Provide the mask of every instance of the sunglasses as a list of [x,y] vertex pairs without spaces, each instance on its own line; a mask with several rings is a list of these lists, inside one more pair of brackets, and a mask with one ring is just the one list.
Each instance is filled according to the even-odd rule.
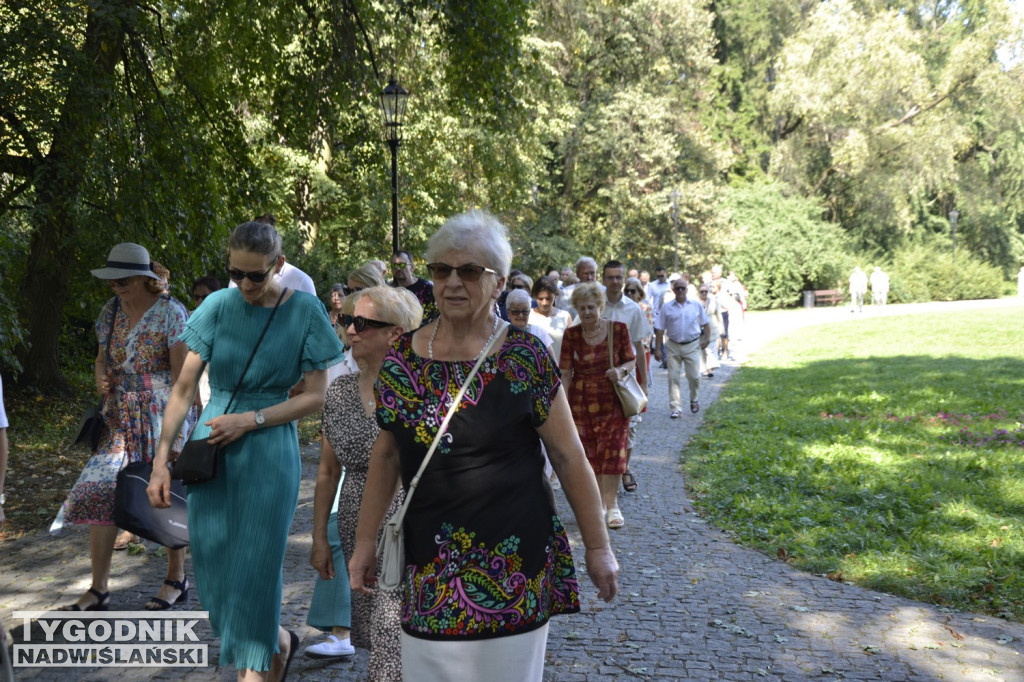
[[525,284],[519,283],[515,283],[511,285],[510,289],[513,290],[528,290],[528,288]]
[[498,274],[495,270],[479,265],[468,264],[459,266],[453,266],[443,263],[431,263],[426,266],[433,280],[439,280],[443,281],[448,279],[454,270],[462,282],[475,282],[479,280],[484,272],[497,276]]
[[368,327],[379,328],[385,328],[395,326],[394,324],[360,316],[342,315],[340,319],[344,328],[353,327],[356,333],[363,333]]
[[231,280],[236,282],[240,282],[244,279],[248,278],[252,283],[257,284],[264,282],[267,277],[277,264],[276,261],[264,272],[247,272],[232,268],[228,268],[228,273]]
[[110,286],[115,287],[127,287],[131,279],[130,277],[127,278],[123,278],[107,280]]
[[397,263],[392,263],[391,266],[393,269],[404,270],[409,265],[405,262],[395,262]]
[[530,312],[530,309],[514,309],[508,308],[507,312],[510,317],[515,316],[528,316]]
[[629,288],[625,290],[625,293],[629,295],[641,293],[636,289],[634,288]]
[[673,287],[673,290],[676,291],[685,291],[689,288],[685,286],[681,286],[679,287]]

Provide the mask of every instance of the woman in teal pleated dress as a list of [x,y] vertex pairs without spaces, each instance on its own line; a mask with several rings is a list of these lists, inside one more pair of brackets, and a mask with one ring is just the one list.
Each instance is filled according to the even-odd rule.
[[[228,246],[229,274],[239,287],[214,292],[191,317],[182,337],[190,350],[168,404],[149,489],[150,501],[157,507],[167,506],[172,437],[192,402],[204,363],[209,365],[211,397],[192,436],[222,445],[215,479],[188,487],[189,522],[194,571],[202,604],[221,643],[220,664],[234,664],[240,680],[282,680],[298,647],[298,636],[279,627],[285,547],[298,497],[300,470],[296,419],[322,410],[326,388],[327,367],[340,361],[344,350],[319,300],[308,294],[282,288],[274,276],[284,263],[279,234],[268,223],[250,222],[235,227]],[[267,330],[227,415],[229,399],[265,326]],[[289,399],[289,389],[305,377],[305,391]]]

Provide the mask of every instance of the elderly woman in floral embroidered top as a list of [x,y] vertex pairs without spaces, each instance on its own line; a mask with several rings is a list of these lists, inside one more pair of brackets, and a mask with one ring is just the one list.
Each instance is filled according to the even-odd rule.
[[543,476],[542,440],[577,519],[585,547],[588,572],[602,599],[609,602],[617,593],[617,566],[602,518],[598,488],[579,441],[554,361],[534,335],[500,324],[494,305],[504,286],[512,255],[504,226],[488,214],[474,211],[451,218],[430,240],[427,253],[440,318],[415,332],[401,336],[385,358],[377,381],[377,418],[382,430],[373,449],[350,568],[352,589],[367,591],[375,584],[377,533],[398,480],[408,487],[467,373],[493,338],[496,350],[485,359],[420,482],[405,518],[405,562],[402,623],[402,665],[418,682],[438,680],[542,680],[548,618],[579,611],[578,585],[567,535],[555,511],[552,495]]

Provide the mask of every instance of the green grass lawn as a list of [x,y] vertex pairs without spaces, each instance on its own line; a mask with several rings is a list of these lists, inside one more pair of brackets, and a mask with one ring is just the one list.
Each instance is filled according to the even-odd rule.
[[1017,310],[934,314],[864,320],[805,329],[778,340],[755,355],[732,379],[708,414],[706,425],[682,455],[691,495],[701,512],[742,543],[781,557],[802,569],[859,585],[959,609],[978,611],[1018,621],[1024,620],[1024,321]]

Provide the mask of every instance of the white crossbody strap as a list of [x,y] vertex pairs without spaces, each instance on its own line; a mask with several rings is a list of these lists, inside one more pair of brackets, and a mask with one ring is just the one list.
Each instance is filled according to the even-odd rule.
[[403,521],[414,492],[441,439],[445,433],[454,414],[457,410],[469,385],[486,359],[490,354],[505,328],[510,324],[506,320],[481,354],[460,388],[435,437],[417,472],[411,481],[403,505],[394,518],[398,528],[402,527]]

